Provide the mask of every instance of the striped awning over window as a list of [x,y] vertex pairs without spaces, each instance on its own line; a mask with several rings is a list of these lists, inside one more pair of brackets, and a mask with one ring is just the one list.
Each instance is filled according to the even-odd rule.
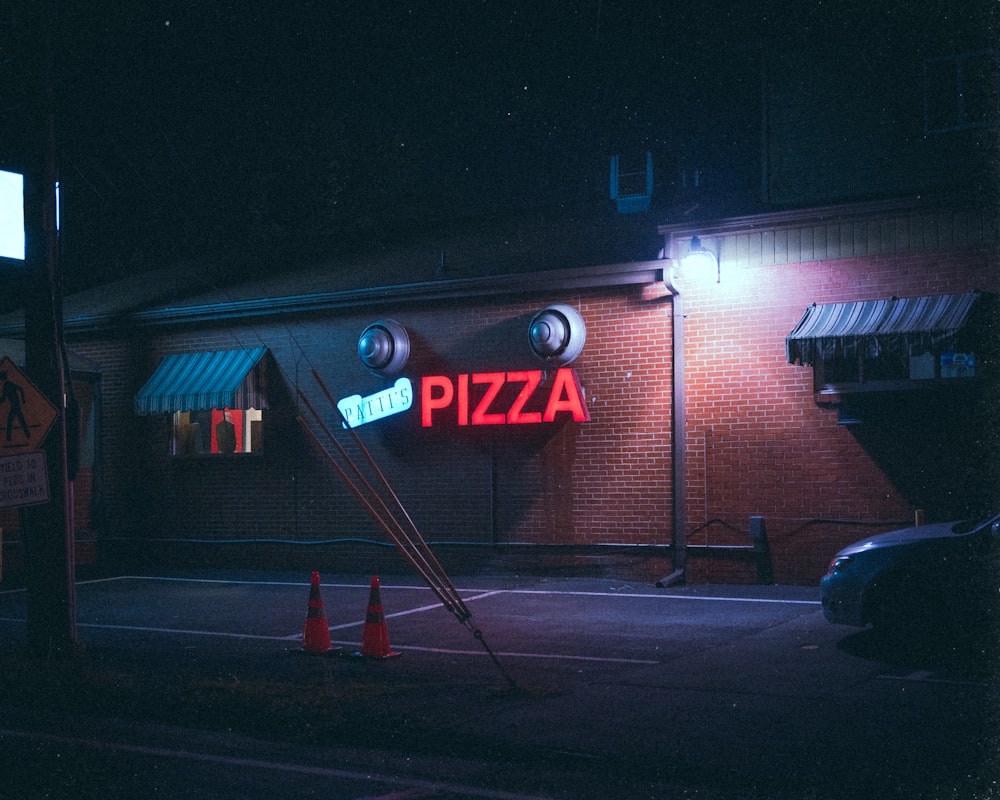
[[192,410],[266,408],[265,354],[268,349],[262,347],[254,349],[177,354],[167,356],[135,397],[135,412],[140,415]]
[[810,306],[786,340],[787,362],[811,365],[818,359],[853,356],[860,347],[867,356],[876,357],[884,352],[910,353],[927,350],[936,351],[945,346],[966,324],[973,308],[980,296],[978,292],[850,302]]

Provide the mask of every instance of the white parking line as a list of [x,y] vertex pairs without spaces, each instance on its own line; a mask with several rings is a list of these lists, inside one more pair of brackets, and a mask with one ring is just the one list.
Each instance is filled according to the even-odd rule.
[[[479,589],[458,589],[463,593],[471,593],[462,600],[470,602],[506,595],[563,596],[622,598],[636,599],[808,605],[819,605],[818,601],[773,598],[731,597],[712,595],[692,595],[672,593],[598,592],[575,590],[506,588],[489,590]],[[303,634],[299,631],[285,635],[266,635],[221,631],[91,623],[78,623],[80,627],[150,633],[286,642],[300,641]],[[80,582],[80,585],[129,580],[231,585],[307,587],[308,582],[259,581],[230,579],[185,578],[164,576],[134,576],[126,575]],[[548,653],[508,652],[496,654],[505,657],[648,665],[659,664],[659,660],[645,659],[611,658],[581,655],[564,655]],[[485,651],[398,645],[394,649],[457,655],[486,655]],[[386,620],[442,609],[442,603],[435,602],[385,614]],[[395,591],[404,590],[431,591],[430,587],[423,585],[381,585],[382,590]],[[369,584],[321,583],[321,587],[363,590],[369,588]],[[365,619],[329,626],[331,632],[363,627]],[[356,642],[334,642],[337,646],[356,647]],[[4,622],[25,622],[21,619],[0,618]]]
[[990,684],[980,681],[951,679],[935,677],[935,673],[927,670],[918,670],[905,675],[879,674],[878,679],[905,682],[951,685],[971,687],[988,688]]
[[[301,641],[303,634],[299,633],[278,636],[192,629],[179,629],[148,626],[136,626],[90,623],[78,623],[79,627],[84,628],[186,636],[191,636],[286,642]],[[654,665],[662,662],[654,659],[637,659],[588,656],[548,653],[511,652],[496,652],[497,657],[521,658],[602,663],[613,663],[639,665]],[[393,649],[403,651],[423,652],[454,655],[478,656],[489,654],[484,650],[429,647],[393,644]],[[339,640],[330,640],[333,645],[355,649],[359,644],[355,641]],[[364,621],[346,625],[332,626],[331,631],[349,627],[360,627]],[[24,623],[24,619],[0,618],[0,622],[11,622]],[[410,612],[431,609],[440,606],[429,606],[424,609],[415,609]]]
[[[784,598],[768,598],[741,596],[701,595],[655,592],[599,592],[576,590],[505,588],[501,589],[459,588],[459,592],[482,593],[466,600],[501,594],[609,597],[745,603],[782,604],[819,606],[821,601]],[[78,586],[128,580],[261,586],[308,587],[309,581],[266,581],[231,579],[218,579],[160,576],[146,576],[122,575],[76,582]],[[431,591],[430,587],[418,584],[382,585],[381,590],[404,590]],[[369,589],[370,583],[320,583],[321,587],[332,588]],[[0,594],[23,593],[24,588],[0,591]]]
[[[147,626],[135,626],[89,623],[77,623],[83,628],[127,631],[185,636],[195,636],[283,642],[294,642],[302,639],[303,633],[277,636],[201,630],[195,629],[178,629]],[[654,665],[662,662],[654,659],[631,659],[547,653],[512,652],[496,652],[497,657],[539,659],[603,663],[613,663],[639,665]],[[393,649],[403,651],[423,652],[443,654],[475,656],[488,655],[485,650],[475,650],[399,645],[394,643]],[[330,640],[333,645],[355,649],[359,644],[355,641],[339,640]],[[364,621],[345,625],[331,626],[331,631],[349,627],[360,627]],[[0,622],[25,623],[23,619],[0,617]],[[425,609],[438,608],[440,606],[429,606]]]
[[[443,607],[441,603],[436,603],[428,605],[421,606],[401,611],[383,614],[386,620],[423,612],[427,611],[438,610]],[[362,626],[365,621],[360,620],[341,624],[329,627],[331,631]],[[503,593],[501,590],[485,592],[479,595],[467,598],[462,598],[467,602],[469,602]]]
[[[285,641],[288,637],[219,631],[209,631],[194,629],[178,629],[147,626],[138,626],[90,623],[77,623],[79,627],[83,628],[130,631],[149,633],[162,633],[176,635],[209,636],[213,637],[243,639]],[[295,638],[302,638],[300,634]]]
[[527,795],[439,781],[434,781],[361,771],[223,755],[133,744],[122,742],[64,736],[0,728],[0,738],[13,738],[86,748],[198,763],[219,765],[227,767],[249,768],[326,778],[357,781],[366,785],[381,784],[433,791],[444,796],[453,794],[497,800],[547,800],[537,795]]
[[593,592],[572,590],[568,591],[520,589],[499,590],[500,592],[515,594],[583,596],[592,597],[614,597],[648,599],[661,599],[724,602],[747,603],[782,604],[821,605],[819,600],[802,600],[778,598],[731,597],[725,596],[649,593],[605,592]]
[[[653,659],[639,659],[587,656],[562,654],[521,652],[513,651],[499,651],[494,654],[502,658],[518,658],[599,663],[611,663],[637,665],[656,665],[663,662]],[[399,645],[393,642],[393,650],[435,653],[452,655],[485,656],[490,655],[484,650],[472,650]],[[352,646],[350,642],[334,642],[334,644]]]

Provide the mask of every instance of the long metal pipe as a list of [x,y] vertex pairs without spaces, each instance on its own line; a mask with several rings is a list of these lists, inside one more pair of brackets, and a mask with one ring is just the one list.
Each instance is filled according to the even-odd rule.
[[675,283],[674,259],[669,259],[671,267],[664,270],[664,284],[671,293],[671,362],[672,366],[671,397],[671,506],[673,571],[655,583],[659,587],[666,587],[683,582],[686,575],[687,549],[686,482],[686,393],[684,347],[684,312],[682,295]]

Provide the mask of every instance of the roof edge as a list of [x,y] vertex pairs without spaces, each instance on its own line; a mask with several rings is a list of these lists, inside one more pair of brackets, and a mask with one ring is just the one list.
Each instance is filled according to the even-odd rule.
[[[391,303],[413,303],[447,299],[502,296],[529,292],[571,290],[647,284],[663,280],[667,261],[655,260],[483,277],[441,280],[349,290],[274,297],[265,297],[219,303],[167,306],[122,314],[79,316],[63,319],[65,333],[91,333],[129,325],[143,327],[214,322],[238,318],[278,316],[283,314],[320,312],[335,309],[359,308]],[[0,325],[0,337],[23,334],[23,324]]]
[[913,197],[842,204],[780,211],[705,221],[664,224],[657,227],[658,233],[666,237],[683,237],[689,233],[696,233],[701,236],[726,235],[792,228],[853,220],[887,214],[914,213],[927,209],[952,206],[971,207],[981,205],[966,199],[957,201],[946,198],[929,198],[917,196]]

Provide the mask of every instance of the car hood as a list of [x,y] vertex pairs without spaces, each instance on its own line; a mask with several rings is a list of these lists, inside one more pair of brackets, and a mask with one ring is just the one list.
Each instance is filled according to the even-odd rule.
[[915,543],[921,541],[933,539],[953,538],[958,535],[953,532],[954,527],[959,524],[959,520],[902,529],[881,534],[856,542],[840,551],[839,555],[851,555],[870,550]]

